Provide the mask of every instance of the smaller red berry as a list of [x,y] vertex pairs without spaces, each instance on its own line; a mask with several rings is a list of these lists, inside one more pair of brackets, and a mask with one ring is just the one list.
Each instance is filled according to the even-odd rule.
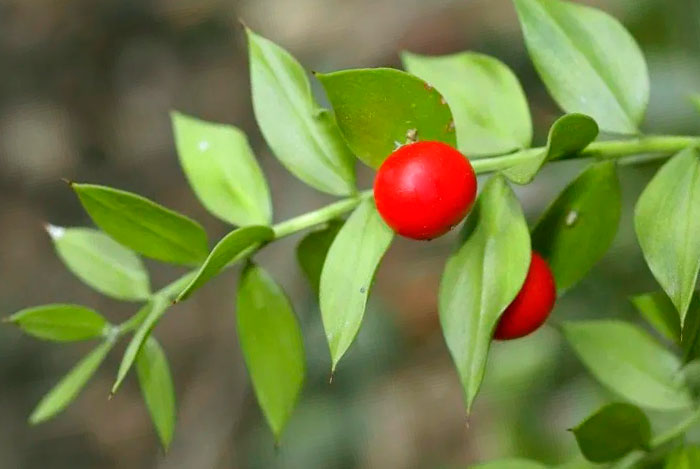
[[462,220],[470,210],[476,197],[477,185],[475,174],[467,158],[455,149],[444,143],[432,141],[420,141],[402,146],[388,156],[379,169],[374,184],[374,195],[378,211],[386,223],[397,233],[408,238],[424,240],[441,236]]
[[545,322],[551,311],[556,299],[556,289],[554,279],[550,269],[546,261],[536,253],[532,251],[531,263],[524,283],[519,293],[501,316],[493,338],[501,340],[508,340],[522,337],[531,333],[537,329]]

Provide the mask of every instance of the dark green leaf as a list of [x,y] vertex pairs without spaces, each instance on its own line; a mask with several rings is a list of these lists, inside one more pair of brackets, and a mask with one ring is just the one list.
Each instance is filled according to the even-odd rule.
[[474,208],[468,218],[464,230],[465,235],[464,242],[448,261],[441,281],[439,295],[439,309],[442,331],[462,382],[467,410],[470,410],[482,381],[488,353],[494,329],[501,314],[515,297],[523,284],[529,267],[531,255],[528,228],[518,201],[516,197],[502,176],[494,176],[484,187]]
[[228,265],[240,258],[242,254],[247,253],[248,249],[259,244],[259,243],[271,240],[274,236],[272,229],[266,226],[246,226],[233,231],[226,235],[214,248],[196,275],[185,289],[178,296],[177,301],[181,301],[187,298],[195,291],[216,275]]
[[297,256],[297,260],[303,272],[314,291],[318,294],[319,290],[320,278],[324,262],[329,249],[338,232],[343,225],[342,221],[334,220],[323,228],[309,233],[298,243],[296,252]]
[[330,350],[333,370],[354,339],[361,325],[372,281],[380,261],[393,240],[393,232],[383,221],[377,212],[373,200],[366,200],[357,207],[340,230],[332,243],[325,260],[320,279],[320,306],[326,335]]
[[700,446],[683,446],[675,449],[668,455],[664,469],[696,469],[700,467]]
[[649,420],[642,410],[634,405],[623,403],[613,403],[603,407],[572,429],[580,449],[584,456],[591,462],[602,463],[616,460],[636,449],[644,449],[648,447],[651,436],[651,430]]
[[678,310],[682,325],[690,304],[700,267],[700,186],[700,156],[694,147],[682,151],[668,161],[657,173],[640,196],[635,209],[635,226],[638,239],[646,261],[652,273]]
[[174,388],[166,355],[156,339],[151,336],[146,341],[136,357],[136,368],[142,394],[163,447],[167,450],[172,439],[175,423],[176,409]]
[[417,132],[417,139],[439,141],[456,146],[455,126],[449,107],[438,92],[419,78],[399,70],[386,68],[337,71],[332,73],[316,75],[324,87],[337,117],[339,127],[353,152],[358,158],[371,167],[378,168],[387,156],[394,151],[397,145],[405,143],[409,133]]
[[632,297],[631,301],[639,312],[652,326],[657,331],[663,336],[673,342],[680,343],[681,337],[681,329],[677,311],[668,297],[664,292],[653,292]]
[[206,258],[208,250],[206,233],[198,223],[182,215],[135,194],[103,186],[73,183],[72,185],[85,209],[97,226],[120,243],[148,257],[177,264],[198,264]]
[[66,342],[90,339],[105,335],[109,327],[109,323],[97,312],[84,306],[68,304],[50,304],[41,306],[23,309],[6,319],[21,328],[24,332],[37,338],[60,342]]
[[681,409],[690,406],[690,400],[687,390],[675,378],[681,366],[680,360],[673,354],[662,347],[640,328],[625,322],[612,320],[570,322],[563,324],[563,331],[568,341],[589,371],[604,385],[625,398],[643,407],[664,410]]
[[564,190],[545,212],[533,230],[533,249],[542,255],[548,262],[555,278],[557,289],[561,292],[566,290],[581,280],[609,248],[616,234],[621,212],[621,196],[615,162],[605,161],[592,164],[571,183]]
[[456,136],[459,150],[470,157],[481,155],[500,154],[530,146],[532,135],[532,125],[527,100],[518,79],[510,69],[500,61],[490,56],[472,52],[466,52],[443,56],[425,56],[404,52],[402,56],[404,66],[410,72],[434,86],[445,98],[453,114],[456,127]]
[[488,462],[470,466],[470,469],[546,469],[547,466],[535,461],[517,458],[511,458],[509,459],[505,459]]
[[250,263],[242,274],[237,297],[237,323],[239,340],[257,399],[277,441],[295,406],[304,381],[305,367],[304,347],[301,330],[291,304],[282,290],[264,270]]
[[[700,358],[700,296],[697,291],[693,295],[682,329],[680,336],[680,341],[683,352],[683,357],[685,362]],[[678,316],[676,312],[674,321],[679,322]],[[671,307],[675,313],[675,308]]]
[[643,55],[632,37],[618,21],[602,11],[574,3],[555,0],[514,0],[523,31],[526,45],[534,65],[553,98],[567,112],[581,112],[594,118],[603,130],[620,133],[636,133],[638,125],[643,117],[649,97],[649,78]]
[[112,341],[105,341],[97,347],[89,354],[79,361],[73,369],[54,386],[42,399],[34,410],[29,418],[30,424],[36,424],[41,423],[51,418],[60,412],[72,402],[87,382],[94,374],[114,344]]
[[100,231],[88,228],[66,228],[48,225],[47,230],[52,239],[58,254],[68,268],[72,272],[85,283],[101,293],[116,299],[137,301],[147,299],[150,295],[150,284],[148,274],[140,258],[130,250],[124,247]]
[[598,133],[598,127],[594,120],[584,114],[567,114],[556,120],[549,131],[547,147],[543,150],[538,152],[536,157],[507,169],[503,173],[512,181],[519,184],[527,184],[532,181],[539,170],[546,161],[559,159],[576,154],[590,144],[596,137]]
[[174,130],[176,146],[181,163],[189,182],[202,204],[212,213],[222,219],[235,225],[268,225],[272,217],[272,209],[267,184],[244,133],[236,127],[207,122],[174,111],[171,116]]
[[318,190],[332,194],[345,195],[355,192],[354,158],[343,140],[332,114],[318,106],[312,96],[308,78],[303,68],[289,53],[272,42],[247,29],[249,48],[253,107],[258,124],[265,139],[277,157],[295,176]]

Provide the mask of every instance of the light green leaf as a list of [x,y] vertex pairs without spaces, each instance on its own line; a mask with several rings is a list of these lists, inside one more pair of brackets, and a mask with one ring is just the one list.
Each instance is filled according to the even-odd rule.
[[697,149],[689,148],[682,151],[668,161],[657,173],[640,196],[635,209],[635,225],[637,236],[646,261],[653,275],[670,298],[678,311],[683,324],[695,288],[700,266],[700,189],[700,156]]
[[551,160],[559,159],[574,155],[583,149],[595,139],[598,133],[598,127],[594,120],[584,114],[565,114],[556,120],[549,131],[547,147],[543,150],[537,152],[537,156],[525,162],[518,164],[503,171],[508,178],[517,184],[527,184],[531,182],[544,163]]
[[415,132],[418,140],[428,140],[439,141],[456,146],[455,125],[449,107],[438,92],[422,80],[403,71],[387,68],[346,70],[325,74],[316,75],[324,87],[335,112],[340,129],[353,152],[362,161],[370,167],[378,168],[387,156],[394,151],[397,145],[406,143],[407,134]]
[[567,112],[579,112],[593,117],[604,131],[632,134],[637,132],[637,126],[642,120],[649,98],[649,77],[644,57],[634,39],[617,20],[602,11],[572,2],[553,0],[514,0],[528,51],[535,67],[554,100]]
[[515,74],[503,63],[497,59],[483,54],[468,52],[442,56],[424,56],[406,52],[401,55],[405,69],[433,86],[444,96],[453,114],[456,127],[456,137],[459,150],[471,158],[482,155],[501,154],[514,150],[529,147],[532,139],[532,125],[527,100]]
[[505,459],[499,460],[468,466],[472,469],[546,469],[547,466],[535,461],[517,458]]
[[113,341],[105,341],[78,362],[75,367],[56,384],[42,399],[34,410],[29,418],[29,422],[34,425],[41,423],[51,418],[63,410],[74,400],[90,378],[92,377],[109,352],[113,345]]
[[268,225],[272,218],[272,208],[267,183],[244,133],[236,127],[203,121],[174,111],[171,115],[177,150],[181,163],[190,184],[200,201],[212,214],[234,225]]
[[136,358],[144,343],[159,320],[167,310],[169,303],[163,296],[155,296],[152,300],[143,307],[141,311],[137,312],[137,316],[144,318],[138,328],[133,335],[127,347],[121,360],[116,379],[111,390],[111,395],[115,394],[132,366]]
[[602,463],[617,460],[633,450],[648,448],[651,436],[651,428],[647,416],[637,406],[625,403],[613,403],[603,407],[572,429],[582,454],[591,462]]
[[673,354],[662,347],[640,328],[625,322],[613,320],[569,322],[563,325],[563,331],[566,338],[586,367],[601,383],[628,400],[643,407],[662,410],[684,409],[691,404],[688,392],[676,378],[681,366],[680,360]]
[[333,220],[324,227],[309,233],[299,242],[296,249],[297,259],[301,269],[312,288],[318,295],[321,273],[325,259],[332,243],[343,224],[341,220]]
[[172,439],[176,419],[175,393],[167,358],[162,348],[152,335],[146,341],[136,357],[136,369],[141,391],[157,433],[163,446],[167,450]]
[[664,292],[654,292],[635,296],[630,299],[634,306],[653,328],[664,337],[673,342],[679,344],[681,339],[681,331],[679,318],[676,310],[669,298]]
[[553,273],[558,291],[563,292],[581,280],[606,252],[615,237],[621,213],[621,195],[615,162],[605,161],[592,164],[570,183],[551,205],[547,209],[536,225],[532,232],[533,249],[542,255],[547,261]]
[[256,246],[263,242],[271,240],[274,236],[273,230],[266,226],[246,226],[233,231],[226,235],[214,248],[196,275],[185,289],[181,292],[176,301],[181,301],[186,299],[195,291],[220,272],[228,265],[238,260],[243,254],[247,253],[249,248]]
[[47,231],[51,237],[57,252],[59,256],[70,271],[74,273],[79,279],[96,290],[110,297],[122,300],[137,301],[147,299],[150,295],[150,284],[148,274],[140,258],[130,250],[124,247],[100,231],[88,228],[65,228],[51,225],[47,225]]
[[103,316],[91,309],[83,306],[70,304],[50,304],[46,305],[28,308],[19,311],[5,320],[16,325],[28,334],[41,339],[62,342],[79,341],[103,336],[109,328],[109,324]]
[[266,141],[282,164],[299,179],[321,191],[337,195],[347,195],[355,192],[354,159],[342,138],[332,114],[318,106],[312,95],[308,78],[302,66],[289,53],[272,42],[246,28],[249,44],[250,69],[253,106],[257,122]]
[[305,371],[305,361],[303,341],[300,327],[291,304],[282,290],[269,275],[260,267],[249,264],[242,274],[237,295],[237,323],[239,340],[257,399],[270,427],[278,441],[285,426],[296,404],[303,384]]
[[390,245],[393,238],[393,232],[383,221],[376,210],[373,200],[366,200],[357,207],[340,230],[332,243],[325,260],[320,279],[320,306],[324,328],[330,351],[333,371],[354,339],[361,325],[371,285],[377,268],[384,254]]
[[675,449],[668,455],[664,469],[695,469],[700,467],[700,446],[696,446],[682,446]]
[[499,175],[490,179],[482,191],[464,227],[464,240],[458,250],[450,256],[442,277],[439,293],[439,309],[441,325],[446,342],[457,368],[463,388],[466,407],[469,412],[481,384],[494,329],[501,314],[518,293],[526,277],[531,257],[529,232],[519,202],[503,177]]
[[198,223],[182,215],[135,194],[99,185],[71,183],[83,206],[97,226],[121,244],[149,257],[166,262],[178,264],[198,264],[206,258],[208,251],[206,232]]

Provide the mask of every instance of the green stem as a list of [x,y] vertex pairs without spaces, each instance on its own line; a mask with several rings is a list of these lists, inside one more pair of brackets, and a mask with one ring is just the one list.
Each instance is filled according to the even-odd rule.
[[700,421],[700,408],[698,408],[687,417],[665,432],[652,439],[650,445],[652,448],[656,448],[670,442],[684,434],[689,429]]

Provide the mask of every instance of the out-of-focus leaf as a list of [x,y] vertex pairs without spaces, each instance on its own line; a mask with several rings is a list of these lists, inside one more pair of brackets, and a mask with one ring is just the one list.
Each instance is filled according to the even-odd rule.
[[304,347],[301,330],[291,304],[282,290],[264,270],[250,263],[242,273],[237,298],[237,320],[239,340],[257,399],[270,427],[278,441],[285,426],[295,406],[304,381],[305,367]]
[[653,328],[663,336],[671,341],[675,343],[680,343],[681,337],[681,329],[677,311],[668,297],[664,292],[654,292],[635,296],[630,299],[634,306]]
[[181,164],[191,186],[201,202],[211,213],[223,220],[235,225],[268,225],[273,217],[268,186],[245,135],[240,129],[232,126],[207,122],[176,112],[171,114],[176,145]]
[[[680,336],[680,342],[683,352],[683,356],[685,363],[700,357],[700,295],[696,290],[692,297],[690,305],[684,322]],[[676,322],[679,322],[678,316],[676,312],[675,317]],[[671,309],[675,312],[675,308],[671,305]]]
[[353,153],[368,166],[378,168],[387,156],[392,153],[398,144],[404,144],[409,134],[415,133],[418,140],[441,141],[456,146],[455,125],[448,105],[436,90],[419,78],[399,70],[386,68],[348,70],[316,75],[324,87],[334,110],[340,128]]
[[464,230],[464,241],[457,251],[449,258],[442,277],[439,293],[439,311],[443,334],[458,371],[463,388],[466,406],[469,411],[481,384],[494,329],[501,314],[516,296],[526,278],[531,258],[529,233],[519,202],[503,177],[499,175],[492,178],[483,189],[475,206],[468,218]]
[[303,272],[314,291],[318,294],[321,274],[324,262],[329,249],[338,232],[343,225],[342,221],[337,220],[333,220],[327,226],[311,232],[304,237],[299,243],[296,250],[297,260]]
[[535,461],[518,458],[497,460],[470,466],[470,469],[546,469],[547,466]]
[[695,469],[700,467],[700,446],[691,445],[693,446],[684,446],[674,449],[667,458],[664,469]]
[[402,56],[403,64],[408,71],[429,83],[442,93],[450,107],[455,120],[458,149],[470,158],[482,155],[506,153],[513,150],[529,147],[532,137],[532,125],[527,100],[515,74],[503,63],[497,59],[486,55],[472,52],[466,52],[443,56],[425,56],[404,52]]
[[258,124],[265,139],[277,157],[287,169],[304,182],[321,191],[337,195],[347,195],[355,192],[354,158],[343,140],[332,114],[318,106],[312,96],[308,78],[303,68],[289,53],[272,42],[246,29],[249,45],[250,67],[253,107]]
[[62,342],[78,341],[95,338],[104,335],[109,325],[105,318],[95,311],[84,306],[69,304],[50,304],[23,309],[10,316],[7,320],[21,328],[25,333],[41,339]]
[[121,244],[149,257],[166,262],[178,264],[198,264],[206,258],[208,251],[206,232],[197,222],[155,203],[139,195],[99,185],[73,183],[72,187],[77,194],[83,206],[97,226]]

